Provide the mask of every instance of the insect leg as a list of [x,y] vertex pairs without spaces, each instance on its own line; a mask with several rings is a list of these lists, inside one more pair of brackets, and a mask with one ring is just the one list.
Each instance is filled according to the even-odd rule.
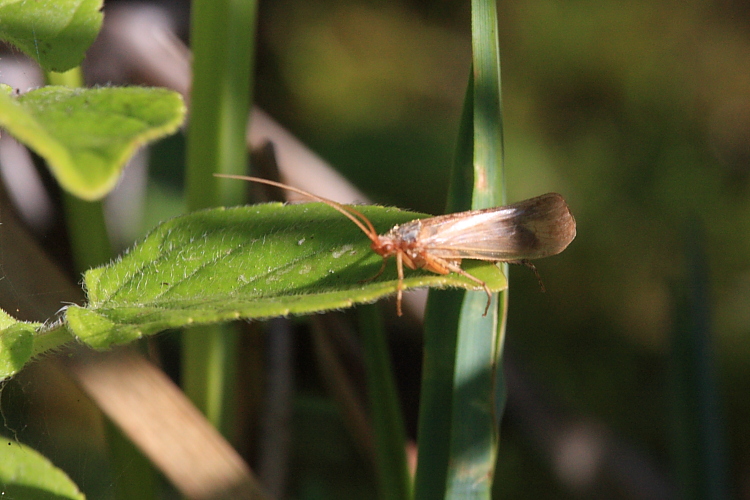
[[402,307],[403,285],[403,280],[404,276],[403,271],[403,252],[399,250],[396,254],[397,271],[398,275],[397,292],[397,315],[402,317]]
[[444,261],[441,259],[434,259],[439,261],[441,265],[443,265],[451,271],[461,275],[473,281],[482,286],[487,295],[488,298],[485,310],[483,316],[486,316],[490,307],[492,298],[492,293],[489,288],[485,282],[463,270],[460,266],[449,261]]
[[383,273],[386,267],[387,263],[387,259],[384,257],[382,261],[382,264],[379,271],[374,275],[371,277],[364,280],[361,280],[360,283],[366,283],[376,279],[377,278]]
[[526,259],[515,261],[509,261],[509,263],[514,264],[518,264],[523,265],[531,269],[535,275],[538,281],[540,288],[543,293],[546,292],[546,288],[538,271],[534,264],[530,261]]

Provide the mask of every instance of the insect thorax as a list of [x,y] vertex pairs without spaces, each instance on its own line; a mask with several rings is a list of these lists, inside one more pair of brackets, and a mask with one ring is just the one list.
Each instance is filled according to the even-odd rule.
[[385,236],[397,241],[401,241],[407,244],[411,244],[417,241],[421,230],[421,221],[417,220],[394,226]]

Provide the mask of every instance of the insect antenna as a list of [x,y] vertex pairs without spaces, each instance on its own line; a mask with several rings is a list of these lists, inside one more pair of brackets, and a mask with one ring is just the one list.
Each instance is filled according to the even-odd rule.
[[269,185],[299,194],[306,197],[323,203],[338,211],[355,223],[367,236],[371,241],[376,242],[378,239],[378,234],[370,220],[363,214],[352,207],[346,206],[332,200],[319,196],[313,194],[298,188],[278,182],[266,179],[256,177],[230,174],[224,174],[214,173],[214,177],[242,180]]

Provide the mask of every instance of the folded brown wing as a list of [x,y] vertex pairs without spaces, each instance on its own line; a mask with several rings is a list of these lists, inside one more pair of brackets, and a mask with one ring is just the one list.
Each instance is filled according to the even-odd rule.
[[538,197],[501,207],[459,213],[420,220],[421,229],[417,239],[423,250],[433,256],[448,259],[457,259],[461,258],[496,261],[506,261],[541,258],[557,254],[564,250],[576,236],[576,223],[564,199],[559,194],[550,193]]

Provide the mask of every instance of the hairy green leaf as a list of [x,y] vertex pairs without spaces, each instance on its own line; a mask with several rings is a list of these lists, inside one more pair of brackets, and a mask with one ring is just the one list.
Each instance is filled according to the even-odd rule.
[[[397,284],[395,264],[391,262],[383,274],[372,280],[382,265],[382,258],[370,249],[370,241],[357,227],[327,206],[317,203],[298,205],[267,204],[199,211],[163,223],[118,262],[86,272],[85,280],[89,301],[88,307],[69,307],[66,317],[73,332],[92,347],[103,348],[171,328],[232,320],[303,314],[349,307],[357,303],[368,303],[395,292]],[[404,288],[454,286],[475,289],[476,283],[456,274],[442,276],[423,271],[407,271]],[[390,208],[368,206],[358,208],[383,232],[394,225],[425,216]],[[500,270],[492,263],[466,262],[464,268],[473,275],[485,281],[492,290],[504,289],[506,282]]]
[[63,188],[75,195],[86,200],[95,200],[104,196],[115,186],[123,166],[138,147],[174,132],[183,121],[185,108],[180,95],[167,89],[134,87],[116,88],[75,89],[64,87],[48,86],[14,97],[0,91],[0,125],[46,160],[56,178]]

